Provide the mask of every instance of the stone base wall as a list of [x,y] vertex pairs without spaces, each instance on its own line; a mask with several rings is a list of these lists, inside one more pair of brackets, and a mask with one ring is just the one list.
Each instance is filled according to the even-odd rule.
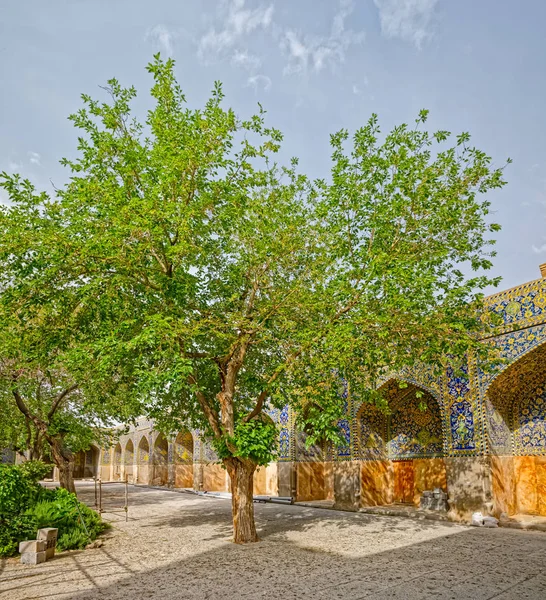
[[341,510],[348,510],[355,511],[360,508],[361,494],[361,472],[360,474],[361,463],[356,461],[348,461],[346,462],[333,463],[334,502],[334,507]]
[[448,516],[455,521],[469,522],[473,512],[480,511],[487,515],[492,513],[492,494],[489,459],[485,457],[458,457],[456,458],[445,458],[447,481],[448,502],[449,508]]
[[517,514],[525,514],[546,516],[546,456],[492,456],[491,461],[491,473],[493,497],[493,512],[497,517],[504,513],[510,516]]
[[334,498],[333,462],[302,462],[300,463],[295,463],[296,495],[296,501],[325,500]]
[[394,501],[394,471],[392,462],[387,460],[379,461],[363,461],[360,463],[361,481],[361,506],[365,507],[369,507],[392,504]]
[[178,464],[173,466],[173,475],[174,487],[179,488],[193,488],[194,484],[194,464]]

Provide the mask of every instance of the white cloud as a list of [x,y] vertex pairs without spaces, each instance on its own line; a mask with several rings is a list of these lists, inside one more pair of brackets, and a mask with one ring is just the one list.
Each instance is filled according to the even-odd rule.
[[235,66],[239,66],[249,71],[254,71],[258,69],[261,65],[261,60],[256,56],[248,53],[247,51],[235,50],[235,51],[231,58],[231,64]]
[[22,170],[23,166],[22,164],[12,160],[9,160],[8,165],[8,170],[13,173],[19,172]]
[[[354,85],[353,83],[352,91],[354,95],[360,95],[364,92],[361,86],[355,83]],[[369,82],[368,77],[364,76],[361,81],[361,82],[364,87],[368,87],[369,86]]]
[[546,253],[546,243],[544,243],[544,244],[538,247],[534,245],[532,245],[532,249],[534,253],[539,254]]
[[270,90],[272,85],[271,79],[268,76],[261,74],[250,76],[247,80],[247,87],[253,87],[256,93],[260,85],[262,86],[264,91],[266,92]]
[[281,48],[288,58],[288,63],[284,70],[285,74],[306,72],[310,69],[316,72],[323,70],[326,66],[335,67],[335,65],[344,61],[347,50],[352,45],[361,43],[364,39],[364,33],[345,29],[345,21],[352,13],[354,9],[354,0],[340,0],[338,10],[334,16],[329,36],[313,36],[290,30],[286,31],[280,41]]
[[170,57],[173,55],[174,49],[174,41],[176,34],[172,32],[164,25],[158,24],[146,32],[145,39],[152,42],[153,45],[166,55]]
[[421,48],[423,43],[432,36],[431,28],[434,15],[434,11],[439,0],[373,0],[379,12],[382,35],[388,38],[398,38],[414,44],[417,48]]
[[41,166],[41,158],[40,154],[35,152],[29,151],[28,154],[30,163],[39,166]]
[[217,16],[218,20],[222,23],[222,27],[218,30],[214,27],[210,28],[206,34],[199,40],[198,55],[200,59],[206,62],[215,60],[224,52],[234,47],[241,39],[245,35],[249,34],[258,29],[266,30],[271,26],[274,9],[272,5],[266,6],[262,5],[253,9],[245,8],[245,0],[228,0],[227,4],[223,2],[222,7]]

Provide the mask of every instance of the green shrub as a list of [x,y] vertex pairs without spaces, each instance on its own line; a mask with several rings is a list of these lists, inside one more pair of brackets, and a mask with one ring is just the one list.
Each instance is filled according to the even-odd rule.
[[36,537],[37,528],[36,523],[32,515],[12,515],[8,518],[0,518],[0,557],[5,557],[10,556],[17,552],[19,542],[25,540],[32,539]]
[[37,529],[47,527],[59,528],[57,548],[63,550],[82,548],[108,527],[97,513],[78,501],[76,496],[63,489],[47,489],[39,485],[38,481],[44,476],[44,471],[48,472],[51,467],[37,462],[30,462],[20,465],[0,465],[0,557],[10,556],[17,552],[18,542],[29,539],[35,539]]
[[39,491],[39,485],[25,474],[20,465],[0,465],[0,518],[6,518],[10,515],[18,514],[24,511],[33,504]]
[[29,481],[36,483],[43,479],[51,472],[52,466],[44,463],[41,461],[28,461],[18,465],[18,467]]
[[54,495],[39,501],[26,513],[33,518],[38,528],[49,527],[58,528],[58,550],[65,550],[84,547],[88,543],[96,538],[107,526],[98,514],[77,500],[76,496],[63,488],[54,490]]

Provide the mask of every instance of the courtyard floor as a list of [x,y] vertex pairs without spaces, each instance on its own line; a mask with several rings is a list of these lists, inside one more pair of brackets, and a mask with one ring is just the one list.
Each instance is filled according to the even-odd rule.
[[[460,599],[471,600],[546,599],[546,534],[541,532],[466,527],[447,523],[355,513],[347,513],[308,507],[267,504],[255,504],[261,543],[240,547],[231,543],[230,501],[196,496],[172,491],[130,487],[129,523],[121,513],[104,513],[113,526],[100,548],[58,554],[55,559],[37,566],[20,565],[17,558],[0,562],[0,598],[8,600],[53,599],[83,600],[88,599],[252,599],[256,598],[329,600],[338,599]],[[123,485],[105,487],[104,502],[106,508],[123,505]],[[79,485],[79,497],[92,505],[94,496],[92,483]]]

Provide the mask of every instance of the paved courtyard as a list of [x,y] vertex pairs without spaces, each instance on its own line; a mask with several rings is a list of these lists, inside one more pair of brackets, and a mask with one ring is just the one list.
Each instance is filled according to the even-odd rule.
[[[16,558],[3,561],[0,568],[0,598],[8,600],[53,599],[252,599],[256,598],[329,600],[378,599],[529,599],[544,600],[546,596],[546,533],[501,529],[478,529],[443,523],[331,511],[304,507],[267,504],[255,505],[261,542],[250,546],[236,546],[230,542],[230,500],[198,497],[178,492],[130,487],[130,522],[120,513],[104,514],[114,524],[100,548],[59,554],[54,560],[37,566],[22,566]],[[105,489],[105,506],[123,505],[123,486],[117,485]],[[93,490],[90,484],[81,484],[79,497],[93,504]]]

